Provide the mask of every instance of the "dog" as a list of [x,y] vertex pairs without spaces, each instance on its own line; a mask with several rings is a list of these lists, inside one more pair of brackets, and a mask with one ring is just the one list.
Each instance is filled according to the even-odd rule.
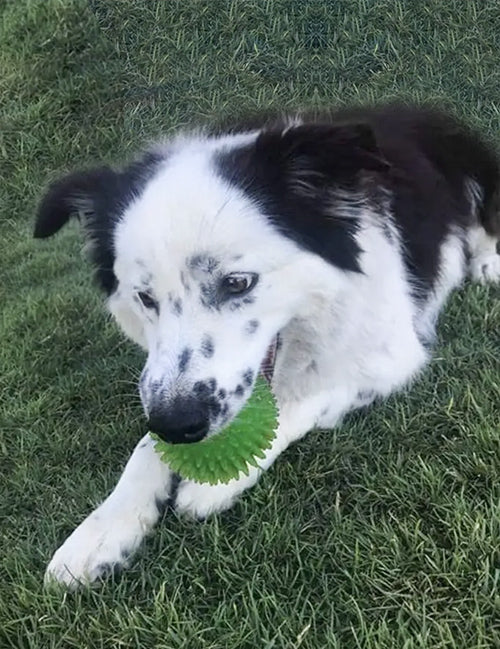
[[149,432],[138,442],[115,489],[94,512],[83,521],[55,553],[47,568],[46,580],[60,582],[70,589],[102,579],[108,571],[125,566],[166,505],[201,519],[230,507],[289,446],[314,428],[332,429],[346,413],[385,397],[410,382],[429,360],[438,314],[450,292],[469,275],[476,281],[500,281],[500,169],[495,149],[469,127],[445,112],[426,106],[386,105],[335,111],[323,116],[296,116],[184,133],[150,148],[134,161],[118,170],[105,166],[73,173],[50,185],[39,205],[34,237],[51,237],[74,215],[82,222],[99,283],[107,297],[107,306],[124,332],[148,352],[138,387],[150,431],[171,443],[194,443],[216,434],[236,416],[250,395],[259,371],[269,378],[280,409],[275,440],[258,467],[226,484],[213,486],[180,479],[157,455]]

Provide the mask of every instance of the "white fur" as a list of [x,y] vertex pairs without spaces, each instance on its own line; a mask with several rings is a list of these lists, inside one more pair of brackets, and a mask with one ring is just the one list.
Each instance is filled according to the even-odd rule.
[[[460,233],[451,233],[442,245],[439,282],[431,298],[424,305],[413,299],[411,281],[405,272],[398,230],[387,213],[389,237],[367,207],[355,200],[352,206],[362,223],[357,235],[362,273],[343,272],[278,233],[243,194],[216,175],[210,163],[214,151],[238,141],[249,141],[255,134],[218,139],[180,140],[137,200],[127,208],[115,233],[117,290],[110,298],[109,307],[126,334],[147,350],[148,356],[140,393],[147,414],[155,394],[167,402],[176,396],[190,393],[195,383],[213,377],[229,395],[249,367],[256,376],[271,339],[279,330],[282,344],[276,363],[273,386],[281,410],[276,440],[257,470],[226,485],[210,486],[182,480],[175,499],[176,510],[200,517],[229,507],[288,446],[316,426],[329,428],[337,424],[344,413],[391,393],[411,380],[428,359],[423,343],[432,337],[437,315],[449,292],[462,281],[465,265]],[[160,516],[155,501],[165,501],[171,494],[172,473],[154,452],[151,439],[147,436],[137,445],[114,491],[70,536],[50,561],[46,576],[71,587],[97,580],[108,566],[124,565]],[[259,281],[252,293],[253,302],[232,310],[230,304],[210,309],[200,303],[200,286],[210,278],[206,268],[188,263],[201,254],[216,260],[222,272],[258,272]],[[500,257],[493,257],[493,243],[480,228],[470,234],[473,253],[471,272],[478,280],[499,279]],[[159,302],[159,315],[143,307],[135,295],[146,287]],[[215,349],[212,358],[206,358],[198,351],[204,336],[211,336]],[[235,416],[251,391],[243,397],[228,396],[229,416]],[[179,356],[186,347],[193,351],[186,372],[179,373]],[[249,337],[244,324],[254,320],[260,323],[256,332]],[[173,313],[172,299],[182,301],[182,313]],[[218,432],[213,422],[210,434]],[[343,216],[349,218],[348,203]]]
[[47,569],[46,579],[50,581],[54,580],[72,587],[95,581],[105,570],[117,565],[126,565],[129,556],[137,549],[144,537],[157,521],[159,512],[155,502],[167,499],[170,482],[171,472],[165,464],[159,461],[154,449],[154,443],[147,434],[138,444],[128,462],[120,479],[111,495],[89,516],[78,526],[54,555]]
[[439,313],[449,293],[463,281],[466,271],[463,241],[463,235],[457,231],[449,234],[441,245],[440,256],[440,268],[433,294],[416,316],[415,323],[416,330],[423,341],[430,342],[434,341],[435,327]]
[[488,234],[482,227],[478,226],[471,229],[469,233],[469,242],[471,253],[470,272],[473,279],[482,283],[500,281],[500,256],[497,252],[497,239]]

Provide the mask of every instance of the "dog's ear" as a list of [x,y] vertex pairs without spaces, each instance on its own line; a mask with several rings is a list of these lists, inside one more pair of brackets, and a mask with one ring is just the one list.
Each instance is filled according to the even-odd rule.
[[256,141],[256,153],[258,158],[270,164],[268,168],[277,170],[288,183],[292,190],[294,186],[312,189],[319,189],[332,183],[348,181],[356,176],[359,171],[384,172],[391,166],[383,157],[378,147],[374,133],[369,125],[361,123],[340,125],[318,124],[308,124],[295,126],[279,131],[264,131]]
[[114,262],[113,231],[120,208],[120,200],[123,200],[122,175],[108,167],[102,167],[91,170],[73,173],[50,185],[39,206],[34,232],[35,238],[46,238],[56,233],[74,216],[78,217],[82,223],[89,243],[89,255],[96,269],[96,279],[105,292],[110,294],[116,286],[116,278],[113,271]]
[[379,150],[372,129],[366,124],[309,124],[272,127],[261,132],[254,143],[220,153],[217,167],[223,176],[247,193],[255,201],[274,227],[303,247],[342,269],[359,271],[359,246],[355,237],[357,225],[358,194],[367,190],[362,186],[363,175],[385,173],[390,166]]
[[91,226],[99,219],[105,219],[113,211],[111,202],[117,194],[117,188],[119,181],[119,174],[108,167],[101,167],[92,170],[77,172],[68,175],[50,185],[39,206],[34,231],[34,238],[45,238],[51,236],[61,229],[73,216],[80,218],[85,226]]

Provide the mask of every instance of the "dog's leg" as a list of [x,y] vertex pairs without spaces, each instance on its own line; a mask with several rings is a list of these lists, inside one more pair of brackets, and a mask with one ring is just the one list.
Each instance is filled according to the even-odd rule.
[[116,487],[106,500],[82,522],[55,553],[47,569],[45,578],[47,582],[54,581],[62,583],[71,588],[90,583],[114,569],[126,566],[128,560],[157,521],[162,511],[162,505],[169,497],[172,480],[172,472],[160,459],[154,450],[154,443],[147,434],[135,448]]
[[[47,569],[46,582],[56,581],[72,589],[82,585],[94,582],[116,568],[126,567],[129,559],[158,520],[164,502],[172,495],[172,473],[155,452],[152,440],[147,434],[139,443],[131,456],[115,489],[105,501],[82,522],[55,553]],[[242,492],[255,484],[263,471],[270,467],[277,457],[291,443],[299,439],[316,425],[332,425],[354,404],[354,395],[342,390],[321,392],[300,402],[290,403],[281,409],[278,428],[275,440],[258,469],[251,467],[249,475],[224,485],[211,486],[190,481],[181,481],[173,504],[178,511],[187,513],[195,517],[203,518],[212,513],[227,509]]]
[[289,403],[280,410],[279,424],[272,447],[267,451],[265,459],[259,462],[261,468],[250,467],[248,476],[243,476],[226,484],[212,486],[183,480],[179,486],[174,506],[177,511],[199,518],[204,518],[212,513],[219,512],[229,508],[241,493],[255,484],[262,473],[269,468],[280,454],[293,442],[299,439],[315,426],[332,427],[344,413],[351,409],[355,401],[355,394],[346,390],[338,389],[333,391],[323,391],[302,401]]
[[482,226],[477,226],[471,230],[469,236],[469,241],[471,253],[470,268],[470,272],[473,279],[482,283],[500,281],[500,255],[497,251],[497,238],[487,233]]

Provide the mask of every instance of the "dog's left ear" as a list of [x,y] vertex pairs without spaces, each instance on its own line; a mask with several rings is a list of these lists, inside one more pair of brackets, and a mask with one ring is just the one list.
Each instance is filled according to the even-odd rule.
[[265,158],[272,168],[281,170],[290,181],[292,186],[294,178],[304,186],[308,185],[312,188],[320,188],[333,182],[352,179],[361,171],[385,172],[391,167],[379,150],[372,128],[364,123],[339,125],[319,124],[309,124],[294,126],[281,131],[264,131],[257,140],[256,147],[258,157]]

